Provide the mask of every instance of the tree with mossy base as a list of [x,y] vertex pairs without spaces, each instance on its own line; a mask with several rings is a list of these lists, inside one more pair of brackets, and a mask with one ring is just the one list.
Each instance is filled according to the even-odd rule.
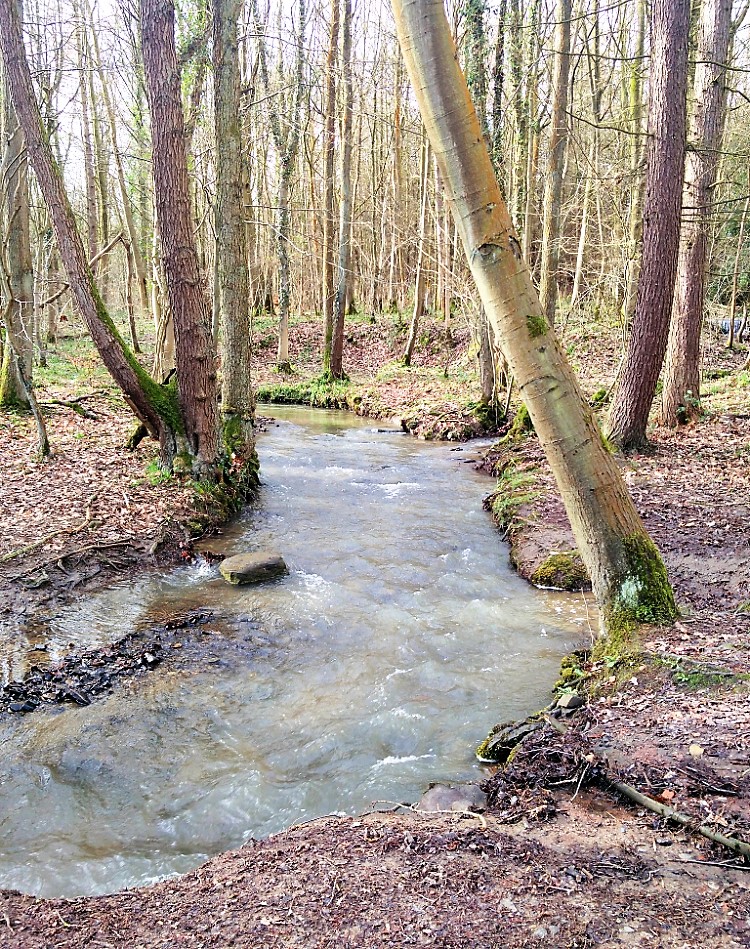
[[601,609],[604,633],[626,636],[641,622],[670,622],[677,612],[663,562],[641,521],[626,488],[616,462],[603,444],[593,412],[582,396],[579,386],[551,325],[544,316],[497,180],[465,79],[461,72],[442,0],[393,0],[397,31],[404,59],[484,309],[517,383],[519,391],[557,481],[579,549]]

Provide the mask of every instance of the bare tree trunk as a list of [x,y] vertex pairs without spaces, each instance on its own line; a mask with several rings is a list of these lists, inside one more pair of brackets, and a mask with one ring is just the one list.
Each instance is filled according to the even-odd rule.
[[334,286],[336,230],[336,223],[334,211],[335,197],[336,102],[336,71],[340,17],[340,0],[332,0],[329,46],[326,68],[326,87],[324,157],[325,167],[324,176],[323,267],[323,310],[325,334],[323,361],[323,373],[330,376],[333,346],[334,318]]
[[701,13],[694,85],[694,107],[691,132],[691,149],[687,152],[683,200],[685,218],[681,235],[676,289],[666,363],[661,413],[662,423],[672,426],[697,416],[700,402],[700,342],[704,304],[709,232],[714,213],[712,203],[722,136],[727,62],[731,27],[732,0],[704,0]]
[[299,148],[301,110],[304,93],[304,50],[307,12],[305,0],[299,0],[299,33],[295,58],[294,85],[292,105],[283,127],[276,96],[271,96],[265,44],[265,23],[261,23],[256,0],[252,0],[252,10],[257,36],[259,71],[265,95],[269,98],[269,113],[272,136],[278,157],[279,171],[277,219],[277,249],[279,265],[279,304],[278,308],[279,334],[277,353],[277,368],[283,372],[291,371],[289,356],[289,319],[291,303],[291,268],[289,251],[291,235],[291,185]]
[[174,7],[171,0],[140,0],[144,70],[151,115],[153,166],[157,212],[168,298],[175,332],[175,353],[180,407],[195,468],[198,472],[212,473],[217,460],[218,448],[216,361],[211,330],[211,308],[201,277],[192,224],[179,72],[174,33]]
[[525,153],[520,158],[524,162],[526,187],[519,227],[522,223],[522,245],[524,254],[534,271],[535,267],[535,245],[537,237],[539,221],[536,184],[541,134],[541,127],[538,115],[538,83],[539,65],[538,58],[541,52],[541,42],[537,34],[539,27],[539,10],[540,0],[532,0],[528,36],[528,46],[527,91],[525,101],[527,131],[525,145]]
[[552,91],[552,108],[549,156],[545,186],[541,260],[540,297],[545,316],[550,325],[554,325],[558,288],[557,281],[561,244],[560,226],[563,185],[563,177],[567,139],[567,116],[570,52],[570,20],[572,12],[572,0],[557,0],[556,11],[555,52]]
[[425,250],[427,226],[427,213],[429,188],[428,184],[430,157],[430,143],[423,130],[420,177],[421,197],[418,250],[414,295],[414,302],[408,338],[403,358],[404,366],[410,366],[417,338],[420,319],[424,310],[426,285],[425,266]]
[[637,0],[637,36],[634,61],[631,66],[630,79],[628,86],[628,98],[631,138],[630,143],[631,196],[629,214],[629,235],[628,256],[623,314],[625,329],[629,328],[635,313],[640,261],[643,217],[642,213],[644,193],[643,177],[641,168],[644,151],[641,135],[643,105],[642,98],[642,84],[640,76],[641,63],[644,57],[646,24],[646,0]]
[[[6,284],[9,297],[4,307],[5,323],[7,338],[0,366],[0,406],[30,404],[28,393],[32,377],[32,341],[34,306],[34,280],[31,247],[28,178],[24,134],[17,118],[11,95],[10,83],[7,76],[3,88],[3,138],[5,145],[2,166],[2,209],[4,224],[1,234],[3,242],[2,254],[8,269]],[[22,4],[17,0],[20,16]]]
[[502,187],[505,161],[505,152],[503,136],[504,130],[504,115],[503,100],[505,73],[504,59],[505,55],[507,0],[500,0],[497,15],[497,33],[492,78],[493,97],[492,112],[492,157],[496,175]]
[[[110,237],[109,160],[103,137],[98,102],[94,88],[93,74],[89,72],[87,79],[89,83],[89,87],[94,138],[94,155],[98,190],[99,234],[101,245],[105,246],[109,243]],[[110,277],[108,263],[105,258],[98,269],[96,275],[105,307],[109,304]]]
[[645,445],[647,423],[666,349],[678,256],[685,148],[686,102],[690,0],[653,0],[646,193],[644,209],[643,248],[636,307],[622,375],[616,391],[609,422],[609,438],[624,450]]
[[76,36],[79,70],[80,75],[79,82],[81,101],[81,122],[83,145],[86,198],[86,215],[88,247],[89,258],[95,257],[98,252],[98,215],[94,153],[91,135],[91,125],[89,96],[90,80],[90,68],[87,31],[79,5],[74,2],[73,9],[77,20],[76,29]]
[[213,0],[213,51],[216,188],[215,215],[216,241],[216,273],[219,308],[223,327],[222,346],[222,396],[223,436],[225,451],[247,458],[254,449],[254,399],[250,375],[250,338],[249,283],[245,227],[243,215],[243,159],[241,135],[241,99],[238,45],[238,23],[242,10],[242,0]]
[[343,359],[344,321],[348,298],[348,291],[352,282],[350,276],[351,267],[352,203],[352,137],[353,115],[352,50],[352,0],[343,0],[342,31],[342,76],[344,91],[344,113],[342,130],[341,177],[338,268],[338,283],[334,304],[334,318],[331,363],[331,375],[336,379],[344,378]]
[[640,621],[670,621],[675,615],[674,601],[661,558],[644,529],[623,482],[615,458],[604,448],[592,411],[583,400],[574,375],[552,330],[545,318],[493,171],[491,160],[460,68],[441,0],[393,0],[398,36],[429,138],[433,145],[480,297],[513,372],[559,486],[573,530],[601,607],[604,630],[615,636]]
[[[127,186],[121,152],[118,144],[116,119],[107,81],[102,64],[97,35],[92,19],[91,27],[92,47],[108,125],[109,139],[116,171],[121,201],[134,263],[140,301],[144,315],[149,311],[145,264],[141,252],[138,230],[136,226]],[[104,244],[108,242],[103,234]]]

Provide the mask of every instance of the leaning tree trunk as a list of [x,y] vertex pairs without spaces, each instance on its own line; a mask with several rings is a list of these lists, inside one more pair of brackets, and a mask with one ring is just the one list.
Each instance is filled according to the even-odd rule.
[[36,100],[22,38],[20,17],[14,0],[0,0],[0,40],[7,78],[20,126],[24,133],[29,160],[34,170],[46,206],[50,212],[60,257],[66,270],[71,291],[93,341],[105,365],[135,413],[152,434],[158,434],[163,447],[183,427],[177,407],[169,391],[159,387],[141,367],[122,339],[105,308],[89,267],[86,254],[76,223]]
[[554,67],[552,91],[552,110],[548,165],[545,185],[541,259],[540,296],[543,310],[550,325],[554,325],[558,290],[557,284],[561,242],[560,225],[562,206],[564,166],[567,141],[567,114],[570,58],[570,22],[572,10],[572,0],[557,0]]
[[602,610],[603,629],[612,635],[641,621],[670,621],[675,615],[674,600],[659,553],[646,532],[625,487],[615,459],[604,446],[592,411],[583,398],[572,370],[542,310],[504,202],[456,54],[442,0],[393,0],[398,36],[425,126],[435,151],[480,297],[513,373],[556,478],[578,544]]
[[636,304],[622,376],[617,387],[609,421],[609,438],[623,449],[642,447],[646,442],[646,428],[666,350],[676,274],[679,242],[685,148],[686,102],[690,0],[653,0],[646,188],[643,225],[643,246]]
[[680,243],[677,283],[667,355],[661,413],[662,423],[673,426],[696,416],[699,410],[700,390],[700,342],[704,303],[709,234],[713,211],[712,203],[723,127],[723,107],[725,100],[725,71],[730,41],[732,0],[705,0],[702,8],[694,84],[694,109],[691,133],[692,147],[687,154],[683,200],[685,214]]
[[249,283],[243,203],[243,159],[240,124],[242,118],[238,42],[238,20],[242,10],[242,0],[213,0],[213,49],[216,185],[215,223],[216,227],[216,272],[220,316],[223,328],[222,345],[222,408],[224,440],[226,450],[247,458],[254,448],[254,399],[250,376],[250,338]]
[[211,308],[200,271],[191,213],[180,77],[174,33],[175,11],[172,0],[140,0],[144,72],[151,115],[154,182],[158,223],[169,305],[174,326],[176,363],[179,401],[194,469],[199,473],[211,474],[217,461],[218,445],[216,361],[211,326]]

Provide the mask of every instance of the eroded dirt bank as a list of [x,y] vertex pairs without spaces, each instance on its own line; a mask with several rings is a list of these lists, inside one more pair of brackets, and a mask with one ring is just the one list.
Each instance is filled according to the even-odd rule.
[[748,881],[739,872],[679,863],[694,851],[682,840],[672,848],[641,846],[654,836],[650,828],[605,799],[593,798],[567,805],[566,823],[507,828],[489,816],[484,827],[478,820],[394,815],[324,819],[218,857],[192,873],[147,889],[88,900],[42,902],[9,894],[0,895],[0,924],[5,924],[4,945],[12,949],[124,946],[153,947],[318,947],[437,946],[455,949],[474,947],[593,946],[706,947],[742,949],[750,937]]

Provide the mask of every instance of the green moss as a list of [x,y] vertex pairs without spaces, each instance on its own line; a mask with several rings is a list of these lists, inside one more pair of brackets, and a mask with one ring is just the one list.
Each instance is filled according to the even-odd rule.
[[173,377],[167,385],[159,385],[140,364],[135,355],[125,342],[114,322],[110,316],[92,279],[91,288],[95,303],[98,318],[115,340],[128,364],[136,376],[153,409],[171,430],[178,434],[184,434],[184,424],[179,406],[176,377]]
[[656,547],[646,533],[638,533],[624,539],[625,567],[612,584],[608,598],[609,604],[604,613],[606,639],[602,646],[609,654],[620,655],[631,653],[638,648],[638,626],[643,623],[656,624],[671,623],[677,614],[674,598],[663,561]]
[[590,584],[589,578],[580,556],[577,551],[550,554],[537,568],[531,576],[531,582],[538,586],[555,588],[570,591],[579,591],[587,588]]
[[526,317],[526,323],[529,334],[532,339],[545,335],[549,330],[549,325],[544,315],[540,314],[531,314]]
[[505,444],[517,442],[530,433],[534,431],[533,423],[526,406],[523,402],[516,411],[512,424],[504,437],[500,440],[500,444]]
[[489,430],[496,429],[505,418],[502,407],[495,401],[491,402],[480,402],[469,402],[467,408],[480,423],[485,430]]
[[256,392],[256,401],[277,404],[297,404],[325,408],[348,409],[350,400],[349,380],[333,381],[326,374],[316,379],[296,382],[292,381],[270,385],[260,385]]
[[530,490],[536,482],[535,474],[527,470],[517,470],[512,462],[507,464],[498,477],[496,489],[485,501],[485,506],[489,508],[496,523],[501,527],[506,529],[510,528],[518,511],[524,504],[531,503],[538,495],[537,490]]
[[607,452],[611,454],[617,454],[617,446],[605,435],[603,431],[599,428],[600,439],[602,445]]
[[591,404],[594,406],[600,406],[609,402],[609,389],[602,387],[595,392],[591,398]]
[[554,687],[556,692],[569,691],[588,675],[584,667],[585,667],[590,658],[590,652],[583,650],[578,650],[564,657],[561,661],[559,677]]
[[259,462],[257,453],[254,449],[251,456],[239,464],[232,463],[225,459],[215,479],[201,479],[192,482],[193,502],[199,517],[187,525],[194,535],[202,534],[208,526],[224,522],[252,498],[259,484]]
[[222,442],[225,455],[230,458],[234,455],[242,457],[246,454],[248,447],[253,445],[254,441],[252,419],[239,413],[233,413],[224,416],[222,422]]

